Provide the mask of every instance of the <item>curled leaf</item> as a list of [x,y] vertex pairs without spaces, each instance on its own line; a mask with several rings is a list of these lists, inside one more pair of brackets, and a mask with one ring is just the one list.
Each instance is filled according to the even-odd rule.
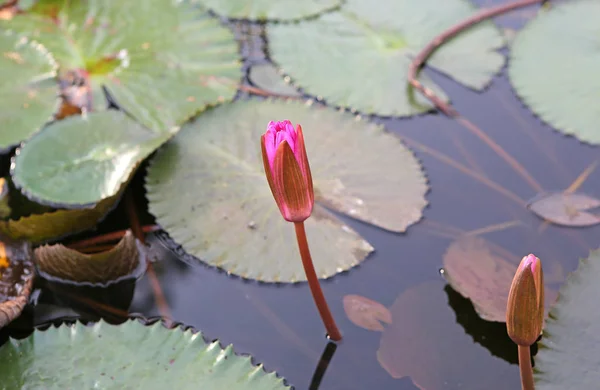
[[0,328],[4,327],[20,315],[29,298],[33,287],[34,266],[31,260],[29,247],[27,243],[19,244],[12,244],[8,246],[3,242],[0,241]]
[[129,229],[126,234],[116,246],[107,251],[91,254],[87,254],[68,248],[61,244],[41,246],[35,250],[35,260],[38,270],[43,277],[50,280],[58,280],[67,283],[92,286],[107,285],[126,279],[137,277],[145,268],[144,248],[136,240]]
[[542,194],[532,200],[528,207],[533,212],[540,217],[555,224],[573,227],[582,227],[595,225],[600,223],[600,216],[595,215],[585,211],[600,207],[600,200],[594,197],[578,193],[564,193],[558,192],[556,193]]
[[358,295],[346,295],[343,299],[344,310],[350,321],[356,325],[368,330],[383,332],[385,329],[382,323],[388,324],[392,324],[392,316],[389,310],[380,303],[365,297]]

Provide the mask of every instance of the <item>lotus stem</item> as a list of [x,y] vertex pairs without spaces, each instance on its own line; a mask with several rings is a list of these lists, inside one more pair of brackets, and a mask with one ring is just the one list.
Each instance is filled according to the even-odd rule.
[[341,334],[330,311],[322,290],[313,264],[305,231],[304,222],[294,222],[296,236],[301,257],[308,283],[316,305],[326,329],[329,338],[334,341],[338,341],[342,339]]
[[518,356],[520,372],[521,380],[522,390],[533,390],[536,388],[534,386],[533,371],[531,363],[530,346],[522,345],[518,345]]

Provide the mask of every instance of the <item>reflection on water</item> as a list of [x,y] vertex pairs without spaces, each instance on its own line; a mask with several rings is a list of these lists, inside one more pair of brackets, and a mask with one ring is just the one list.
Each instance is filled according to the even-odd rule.
[[[431,188],[424,220],[409,229],[406,234],[394,234],[345,218],[346,222],[376,248],[376,252],[360,266],[323,283],[323,289],[345,338],[332,353],[307,284],[275,286],[243,281],[211,268],[186,264],[154,237],[149,239],[155,259],[154,267],[173,318],[202,331],[207,337],[234,344],[237,352],[251,354],[269,370],[276,370],[298,389],[312,389],[319,380],[322,354],[329,365],[320,382],[320,390],[415,389],[413,382],[426,389],[513,389],[518,387],[519,379],[515,349],[500,324],[486,322],[476,317],[471,303],[445,287],[439,273],[444,253],[451,243],[466,232],[473,232],[513,255],[515,264],[524,254],[535,253],[546,264],[557,264],[567,273],[576,268],[577,260],[599,245],[600,227],[568,228],[546,224],[523,206],[539,192],[509,165],[461,123],[438,114],[402,120],[388,119],[380,121],[414,148],[427,173]],[[545,191],[562,191],[598,157],[598,150],[556,132],[536,119],[514,96],[505,74],[495,79],[489,90],[481,94],[472,92],[433,72],[432,76],[451,96],[454,107],[518,161]],[[390,309],[394,317],[383,333],[357,327],[345,316],[342,297],[350,294],[368,297]],[[149,279],[145,276],[136,285],[129,311],[148,316],[159,315]],[[40,297],[40,315],[34,316],[30,307],[12,328],[15,335],[35,321],[50,320],[54,307],[62,307],[57,297],[46,290]],[[593,172],[578,191],[600,197],[599,172]],[[124,228],[122,214],[107,221],[102,229]],[[256,59],[244,49],[250,60],[263,61],[263,57]],[[0,341],[9,333],[1,330]],[[395,379],[406,374],[412,378]]]

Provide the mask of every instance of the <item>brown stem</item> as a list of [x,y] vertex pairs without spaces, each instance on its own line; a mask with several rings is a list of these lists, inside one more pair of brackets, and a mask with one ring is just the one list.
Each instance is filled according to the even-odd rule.
[[307,240],[304,224],[304,222],[295,222],[294,225],[299,249],[303,265],[309,286],[314,300],[330,339],[334,341],[338,341],[342,339],[341,334],[330,311],[319,282],[312,260]]
[[287,99],[299,99],[299,97],[295,96],[285,95],[272,92],[263,89],[248,85],[243,84],[239,86],[239,90],[246,92],[261,96],[268,97],[275,97]]
[[517,160],[505,151],[494,141],[476,126],[466,119],[461,116],[451,105],[445,102],[440,98],[430,89],[424,86],[417,78],[417,74],[420,69],[435,50],[444,43],[464,30],[482,21],[516,9],[544,2],[544,0],[520,0],[483,10],[444,31],[427,44],[424,49],[418,53],[409,66],[408,73],[408,80],[411,85],[433,103],[438,109],[451,118],[458,118],[459,122],[475,135],[487,144],[491,148],[525,179],[535,191],[541,192],[542,188]]
[[521,378],[522,390],[533,390],[536,388],[534,386],[533,371],[531,363],[530,346],[522,345],[518,345],[518,354],[520,373]]
[[[126,234],[126,230],[122,230],[113,232],[86,239],[69,244],[68,247],[74,249],[83,248],[96,245],[109,243],[114,241],[119,240]],[[148,233],[159,230],[161,228],[157,225],[146,225],[141,227],[144,233]]]

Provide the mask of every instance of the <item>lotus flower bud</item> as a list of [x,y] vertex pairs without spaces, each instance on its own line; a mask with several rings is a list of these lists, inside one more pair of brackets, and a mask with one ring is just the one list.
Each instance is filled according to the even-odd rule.
[[305,220],[311,215],[314,202],[314,197],[312,177],[306,153],[302,129],[299,124],[295,129],[289,120],[278,122],[269,122],[266,133],[261,137],[262,154],[265,173],[272,193],[279,209],[284,219],[291,222],[301,222]]
[[529,346],[535,343],[542,330],[544,315],[544,290],[542,265],[540,259],[530,253],[529,255],[523,258],[516,272],[510,289],[507,306],[506,319],[508,334],[515,343],[522,346]]

